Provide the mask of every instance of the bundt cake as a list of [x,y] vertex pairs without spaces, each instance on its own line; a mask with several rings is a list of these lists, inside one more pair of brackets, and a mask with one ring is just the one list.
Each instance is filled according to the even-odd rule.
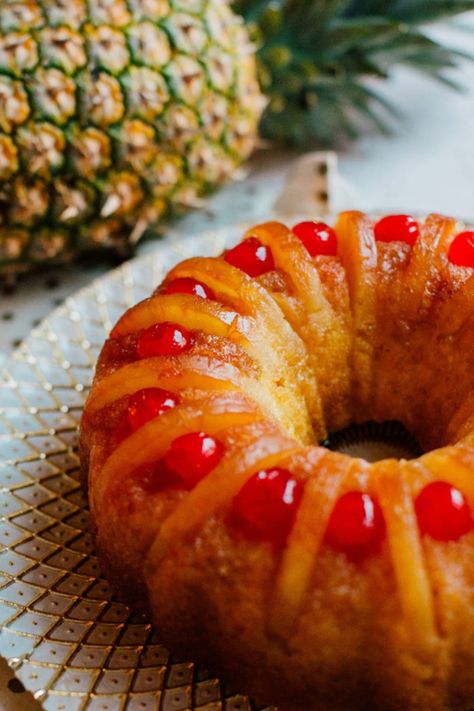
[[[102,352],[82,420],[81,447],[96,544],[105,572],[126,599],[151,613],[163,640],[175,654],[200,661],[261,704],[272,703],[287,711],[465,711],[474,707],[474,233],[453,219],[432,213],[422,222],[403,214],[372,220],[360,212],[341,213],[333,228],[320,222],[301,222],[290,229],[275,221],[252,228],[238,245],[216,258],[193,258],[176,265],[152,296],[127,311],[114,327]],[[328,435],[355,422],[400,420],[417,438],[425,454],[413,460],[387,459],[373,463],[319,446]]]

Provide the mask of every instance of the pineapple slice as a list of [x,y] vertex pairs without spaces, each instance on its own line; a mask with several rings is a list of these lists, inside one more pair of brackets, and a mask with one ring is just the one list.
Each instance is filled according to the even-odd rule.
[[318,553],[321,546],[329,518],[350,469],[356,465],[357,460],[353,460],[320,448],[311,448],[291,456],[291,471],[296,474],[299,468],[304,469],[309,477],[306,482],[302,501],[299,508],[294,526],[289,536],[287,546],[284,552],[275,585],[275,592],[269,622],[270,632],[287,639],[293,629],[309,586]]
[[[347,402],[350,381],[349,364],[350,339],[348,331],[343,327],[343,323],[336,315],[326,294],[318,272],[318,261],[312,258],[296,236],[281,223],[271,222],[254,227],[247,233],[246,237],[254,236],[271,249],[276,266],[290,281],[290,290],[272,289],[272,284],[263,276],[260,282],[269,289],[295,331],[307,345],[311,364],[315,375],[319,392],[319,400],[314,403],[313,416],[316,421],[320,418],[322,413],[328,429],[336,429],[346,424],[348,419]],[[316,356],[323,348],[327,356],[323,359]]]
[[347,275],[353,318],[353,344],[352,369],[353,387],[356,404],[355,418],[363,417],[364,410],[369,404],[373,389],[374,341],[376,324],[377,248],[371,223],[367,217],[359,212],[343,212],[339,217],[335,229],[338,238],[339,254]]
[[[207,398],[188,405],[179,405],[147,423],[122,441],[118,447],[110,454],[98,476],[90,478],[94,483],[90,492],[90,503],[93,511],[100,508],[118,480],[123,481],[141,466],[154,463],[163,457],[174,439],[187,432],[204,431],[212,436],[227,428],[256,422],[261,418],[256,405],[240,393],[233,391],[226,393],[211,394]],[[91,460],[93,463],[95,455],[92,450]]]
[[372,482],[384,514],[387,530],[388,543],[399,591],[409,643],[414,659],[427,667],[427,674],[434,663],[438,650],[440,640],[436,624],[433,593],[425,561],[414,507],[410,473],[405,463],[394,460],[384,460],[374,465]]
[[261,333],[255,320],[248,316],[241,316],[236,312],[209,300],[203,300],[187,294],[178,294],[162,295],[158,294],[141,302],[127,312],[118,322],[111,333],[112,338],[120,338],[160,322],[169,321],[183,326],[187,329],[226,338],[243,347],[261,368],[261,384],[271,390],[279,415],[279,420],[291,435],[306,443],[313,441],[313,429],[304,398],[297,382],[287,377],[287,365],[281,353],[275,352],[268,345],[265,335]]
[[252,227],[244,237],[248,238],[253,236],[271,249],[275,262],[276,267],[282,270],[290,277],[293,288],[300,298],[309,314],[315,315],[319,328],[329,328],[331,324],[331,313],[328,302],[324,295],[317,270],[315,270],[310,257],[298,238],[294,236],[286,226],[277,222],[270,222]]
[[236,368],[228,363],[216,361],[211,363],[207,358],[182,357],[177,364],[170,359],[160,357],[150,358],[128,364],[108,375],[95,384],[87,401],[87,409],[88,415],[94,413],[121,398],[145,388],[156,387],[172,391],[191,390],[235,390],[242,376]]
[[230,338],[240,345],[249,345],[248,336],[253,329],[253,325],[250,319],[242,317],[234,311],[222,307],[211,301],[198,300],[194,297],[186,294],[162,295],[158,294],[144,300],[127,311],[119,320],[110,333],[112,338],[121,338],[151,326],[159,322],[167,321],[179,324],[190,330],[201,330],[216,336]]
[[[377,245],[378,256],[377,273],[376,313],[377,323],[374,344],[374,385],[372,411],[374,420],[402,420],[406,410],[405,404],[406,400],[402,396],[398,387],[398,380],[409,366],[408,349],[405,351],[403,327],[399,320],[400,303],[403,293],[404,276],[412,248],[408,243],[399,240],[387,243],[379,241]],[[405,352],[405,369],[401,369],[396,357],[401,357],[400,351]],[[409,377],[413,378],[412,372]]]
[[225,509],[247,481],[259,470],[278,466],[292,455],[300,450],[294,441],[283,435],[277,426],[269,421],[263,421],[250,440],[244,438],[240,445],[237,437],[234,445],[218,466],[191,491],[186,498],[182,499],[169,517],[163,524],[149,552],[148,563],[152,568],[157,565],[171,544],[180,544],[195,533],[207,519]]
[[212,289],[220,301],[245,316],[250,316],[258,321],[258,329],[264,328],[268,347],[280,354],[287,367],[293,374],[295,379],[300,385],[305,394],[308,404],[313,403],[317,397],[315,379],[309,368],[308,357],[304,344],[285,319],[277,303],[259,283],[223,260],[218,260],[211,258],[194,258],[182,262],[169,272],[166,281],[184,277],[192,277],[204,283]]
[[406,270],[404,287],[405,299],[402,303],[402,310],[407,320],[411,321],[423,319],[429,311],[443,274],[447,268],[448,262],[447,257],[450,243],[454,237],[454,231],[457,223],[454,219],[431,213],[426,219],[419,236],[413,247],[411,257]]
[[[446,647],[445,654],[450,661],[448,683],[452,688],[452,694],[456,697],[460,694],[464,699],[473,698],[474,690],[474,678],[472,674],[465,675],[465,660],[470,658],[474,643],[474,569],[472,563],[474,556],[474,534],[472,531],[451,543],[434,540],[429,536],[422,538],[427,563],[436,593],[437,615]],[[474,450],[457,446],[443,449],[429,453],[416,462],[409,463],[413,483],[417,491],[427,484],[437,479],[447,481],[462,492],[474,511]],[[463,689],[459,687],[462,679]]]
[[442,480],[446,481],[463,492],[474,510],[474,450],[469,446],[463,446],[461,442],[454,447],[448,447],[430,452],[422,456],[419,461],[421,466],[426,467],[433,475]]
[[[472,602],[468,602],[469,591],[474,589],[471,584],[464,581],[466,577],[472,576],[472,556],[474,549],[474,534],[472,530],[465,533],[451,545],[446,541],[435,540],[429,536],[424,536],[423,543],[438,596],[445,596],[445,601],[438,606],[438,613],[444,626],[443,634],[449,638],[449,628],[453,626],[456,612],[460,610],[459,620],[462,625],[469,615],[473,614]],[[412,489],[415,497],[426,486],[435,481],[444,481],[459,490],[468,502],[470,509],[474,511],[474,452],[471,448],[456,446],[431,452],[414,462],[409,462],[406,466],[410,473]],[[456,631],[452,639],[456,640],[460,637]]]
[[271,389],[265,379],[249,376],[245,371],[218,357],[214,358],[184,354],[177,359],[163,357],[149,358],[143,361],[130,363],[111,373],[95,383],[87,402],[86,414],[91,415],[115,401],[145,388],[158,387],[173,392],[183,393],[187,399],[202,398],[204,393],[234,390],[240,390],[254,399],[263,412],[286,425],[290,430],[292,425],[287,420],[287,413],[273,398]]

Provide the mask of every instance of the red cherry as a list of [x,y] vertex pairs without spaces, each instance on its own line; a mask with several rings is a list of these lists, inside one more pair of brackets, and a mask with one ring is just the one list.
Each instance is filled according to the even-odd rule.
[[164,413],[165,411],[174,407],[179,403],[179,398],[174,394],[159,388],[145,388],[131,395],[128,402],[127,413],[128,420],[131,430],[135,431],[151,420]]
[[421,533],[428,535],[436,540],[445,541],[457,540],[472,529],[473,523],[469,505],[461,491],[444,481],[436,481],[424,487],[416,499],[415,508]]
[[203,283],[191,277],[181,277],[171,281],[164,286],[162,293],[167,294],[188,294],[197,296],[203,299],[215,300],[215,295],[213,290]]
[[193,344],[193,339],[191,333],[185,328],[179,325],[168,322],[163,322],[152,326],[143,331],[139,336],[137,343],[137,351],[139,359],[162,355],[177,355],[190,349]]
[[274,269],[275,267],[273,256],[271,250],[260,242],[257,238],[251,236],[226,252],[224,256],[225,261],[243,271],[251,277],[258,277]]
[[303,493],[303,487],[301,483],[294,479],[288,470],[277,467],[259,471],[243,486],[233,503],[233,513],[239,525],[247,536],[253,539],[270,541],[280,544],[284,543],[294,522],[295,515]]
[[368,494],[357,491],[352,491],[345,494],[337,501],[329,520],[326,532],[326,542],[335,549],[350,554],[355,554],[359,551],[369,552],[379,544],[384,536],[385,530],[383,515],[377,500]]
[[375,224],[374,228],[375,240],[382,242],[401,241],[413,246],[419,235],[419,226],[416,220],[412,216],[400,214],[402,215],[392,215],[384,217]]
[[216,467],[224,453],[224,445],[217,439],[203,432],[193,432],[180,436],[174,440],[165,456],[165,465],[173,472],[179,475],[189,487],[193,487]]
[[450,246],[448,254],[448,258],[451,263],[456,266],[474,268],[474,231],[465,231],[456,236]]
[[292,231],[301,241],[311,256],[314,257],[318,255],[331,256],[336,256],[338,251],[337,238],[335,231],[331,227],[324,223],[320,222],[306,221],[293,226]]

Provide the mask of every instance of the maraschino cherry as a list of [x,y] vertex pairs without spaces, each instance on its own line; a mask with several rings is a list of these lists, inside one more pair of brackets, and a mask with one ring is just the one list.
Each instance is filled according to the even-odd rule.
[[223,455],[225,450],[224,445],[216,438],[204,432],[193,432],[182,435],[174,440],[165,456],[164,460],[168,469],[178,475],[189,488],[193,487],[216,467]]
[[275,267],[273,256],[271,250],[258,239],[256,237],[250,236],[224,254],[225,261],[252,277],[258,277],[274,269]]
[[258,471],[242,488],[233,503],[233,513],[239,527],[248,537],[258,540],[270,541],[277,544],[284,543],[294,522],[296,512],[302,496],[303,490],[302,484],[296,480],[288,470],[277,467]]
[[180,403],[177,395],[160,388],[146,388],[138,391],[129,397],[127,409],[127,417],[130,428],[134,432],[148,422],[162,414],[167,410],[173,408]]
[[385,242],[401,241],[413,246],[419,236],[419,226],[417,222],[412,216],[401,214],[399,215],[390,215],[383,218],[376,223],[374,227],[374,233],[376,241]]
[[162,293],[167,294],[188,294],[200,297],[203,299],[215,300],[215,295],[212,289],[205,284],[191,277],[181,277],[173,280],[164,285]]
[[310,221],[306,221],[297,224],[292,228],[292,232],[298,237],[312,257],[320,255],[327,256],[336,256],[338,251],[337,238],[335,231],[325,223]]
[[445,481],[435,481],[424,487],[415,500],[415,508],[421,533],[439,541],[455,541],[473,529],[473,522],[470,508],[462,492]]
[[168,322],[163,322],[154,325],[142,331],[138,338],[137,345],[137,354],[140,359],[156,356],[168,356],[177,355],[190,349],[193,344],[193,338],[191,332],[182,326]]
[[456,266],[474,268],[474,231],[465,231],[458,234],[454,239],[450,246],[448,253],[448,258],[451,263]]
[[385,532],[385,526],[382,512],[377,500],[369,494],[358,491],[350,491],[342,496],[336,503],[329,520],[326,532],[326,541],[332,548],[356,557],[360,553],[368,553],[377,547],[383,539]]

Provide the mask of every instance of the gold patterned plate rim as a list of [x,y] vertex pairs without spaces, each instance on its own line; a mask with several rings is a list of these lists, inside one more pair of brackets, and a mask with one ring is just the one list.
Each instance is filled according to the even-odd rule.
[[192,663],[170,657],[147,620],[114,599],[111,589],[99,571],[88,528],[87,505],[78,481],[77,426],[98,354],[110,328],[124,310],[148,295],[172,266],[188,257],[217,254],[240,237],[248,226],[242,223],[182,238],[164,238],[151,253],[134,259],[92,282],[65,301],[35,328],[10,358],[0,362],[0,628],[0,654],[46,711],[185,711],[246,711],[254,708],[248,697],[227,689],[218,679]]

